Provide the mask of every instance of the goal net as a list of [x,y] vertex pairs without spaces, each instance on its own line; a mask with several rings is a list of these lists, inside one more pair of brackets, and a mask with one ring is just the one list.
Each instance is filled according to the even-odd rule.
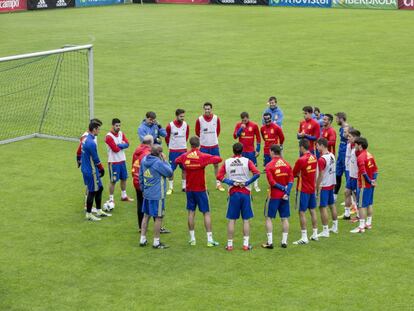
[[37,137],[53,138],[69,140],[77,140],[84,131],[93,115],[93,54],[92,45],[66,47],[61,49],[0,58],[0,116],[2,127],[0,134],[0,145],[28,138]]

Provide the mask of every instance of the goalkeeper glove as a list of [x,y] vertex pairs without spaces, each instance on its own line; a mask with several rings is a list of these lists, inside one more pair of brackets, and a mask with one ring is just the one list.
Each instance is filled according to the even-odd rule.
[[103,177],[105,175],[105,171],[103,166],[102,163],[99,163],[97,166],[99,171],[100,177]]

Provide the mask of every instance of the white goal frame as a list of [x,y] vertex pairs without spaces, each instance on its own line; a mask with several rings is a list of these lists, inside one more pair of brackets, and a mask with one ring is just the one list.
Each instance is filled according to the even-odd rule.
[[[5,57],[0,58],[0,62],[6,62],[10,61],[30,58],[55,54],[59,54],[69,52],[81,50],[88,50],[88,80],[89,88],[88,92],[89,110],[89,119],[94,118],[94,76],[93,53],[93,45],[89,43],[89,45],[71,46],[53,50],[32,53],[16,55]],[[0,140],[0,145],[14,142],[32,138],[48,138],[64,140],[69,141],[79,141],[79,138],[75,138],[59,136],[50,135],[39,133],[35,133],[27,135],[16,137],[4,140]],[[48,99],[46,99],[45,106],[46,107],[48,103]],[[42,124],[41,124],[38,131],[40,131]],[[43,118],[40,122],[43,123]]]

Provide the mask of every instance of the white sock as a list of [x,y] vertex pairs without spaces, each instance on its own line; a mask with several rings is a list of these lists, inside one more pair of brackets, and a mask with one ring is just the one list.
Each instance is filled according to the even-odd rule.
[[288,233],[283,232],[282,235],[282,244],[287,244],[288,234]]
[[249,236],[244,236],[243,239],[243,246],[248,246],[249,244]]
[[268,233],[267,234],[268,244],[271,245],[269,244],[273,244],[273,237],[272,232]]
[[145,243],[147,241],[146,236],[141,235],[140,238],[140,243]]
[[190,240],[195,240],[195,231],[194,230],[190,230],[189,232],[190,236]]
[[359,227],[362,228],[366,227],[365,226],[365,219],[361,219],[359,220],[360,224]]
[[213,242],[213,236],[212,232],[207,232],[207,238],[208,242]]
[[87,202],[87,197],[89,196],[85,195],[85,207]]
[[368,225],[372,225],[372,216],[370,217],[368,216],[366,220],[366,224]]
[[336,230],[334,231],[338,230],[338,220],[333,220],[333,227],[332,225],[333,230]]
[[[327,224],[326,226],[323,226],[323,232],[326,232],[324,233],[329,232],[329,228]],[[314,232],[315,234],[315,231]]]
[[313,228],[313,236],[317,236],[318,233],[318,229],[317,228]]
[[114,195],[109,195],[109,201],[114,201]]
[[348,217],[350,216],[350,207],[345,207],[345,216]]
[[334,194],[334,202],[338,201],[337,200],[337,194]]
[[309,240],[308,239],[307,234],[307,230],[301,230],[302,239],[301,237],[301,239],[305,241]]
[[121,196],[122,198],[126,198],[127,197],[127,193],[126,190],[122,190],[121,192]]
[[169,189],[171,189],[172,191],[173,187],[173,182],[174,184],[173,180],[169,180]]
[[154,238],[153,246],[158,246],[160,243],[160,238]]
[[221,182],[218,180],[216,180],[216,184],[217,186],[221,185]]
[[185,189],[186,187],[186,180],[184,180],[186,179],[182,180],[182,189]]
[[255,188],[258,187],[258,180],[255,180],[254,182],[254,186]]
[[233,240],[231,240],[229,239],[227,243],[227,246],[232,247],[233,245]]

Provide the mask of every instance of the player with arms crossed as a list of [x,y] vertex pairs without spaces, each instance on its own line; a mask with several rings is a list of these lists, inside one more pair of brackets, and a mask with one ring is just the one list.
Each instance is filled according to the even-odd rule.
[[175,161],[176,164],[181,164],[186,171],[186,192],[188,216],[188,225],[190,237],[189,243],[192,247],[196,245],[195,230],[194,231],[195,223],[195,214],[197,206],[204,217],[204,222],[207,235],[207,247],[213,247],[220,244],[213,239],[209,201],[205,181],[205,167],[210,164],[219,164],[222,160],[219,156],[215,156],[201,152],[199,149],[200,145],[200,139],[195,136],[190,138],[191,150],[178,157]]
[[272,117],[269,112],[265,112],[263,116],[264,123],[260,130],[261,135],[264,141],[264,168],[271,160],[270,147],[275,144],[280,146],[281,151],[282,150],[285,137],[282,128],[276,124],[272,122]]
[[[189,128],[188,124],[184,121],[185,117],[185,110],[181,109],[177,109],[175,113],[176,119],[168,124],[166,128],[166,132],[167,134],[165,138],[166,143],[169,149],[169,162],[174,172],[177,167],[174,160],[187,151],[187,142],[189,135]],[[167,195],[171,195],[173,191],[173,182],[174,175],[169,180],[169,188],[167,191]],[[186,183],[185,171],[182,168],[182,191],[185,191]]]
[[109,175],[110,179],[109,192],[109,200],[107,203],[111,204],[111,210],[114,206],[114,191],[116,183],[120,180],[121,194],[121,201],[125,201],[130,202],[134,200],[128,197],[126,190],[126,183],[128,176],[126,165],[126,160],[125,151],[123,151],[129,147],[129,142],[125,135],[121,130],[121,121],[117,118],[112,119],[112,128],[110,132],[108,132],[105,138],[105,142],[107,146],[108,158]]
[[[253,162],[256,167],[257,165],[257,158],[260,152],[261,142],[260,132],[257,124],[249,120],[249,113],[245,112],[240,113],[241,121],[236,124],[235,129],[233,135],[234,139],[238,138],[239,142],[243,145],[243,151],[242,156],[245,157]],[[254,188],[256,192],[260,192],[260,189],[258,185],[258,181],[257,178],[254,182]],[[256,150],[254,145],[256,138]]]
[[296,161],[293,171],[294,177],[298,177],[296,195],[296,207],[299,206],[299,216],[302,236],[300,240],[293,242],[293,244],[298,245],[308,244],[309,242],[307,235],[306,216],[306,211],[309,210],[311,217],[313,232],[311,240],[318,241],[317,216],[315,211],[316,205],[316,180],[317,160],[316,156],[309,152],[309,148],[310,142],[306,139],[301,139],[299,142],[300,153],[303,155]]
[[[80,143],[79,143],[76,154],[76,159],[78,168],[80,168],[81,164],[82,146],[83,143],[86,139],[90,132],[89,133],[89,129],[82,134],[82,135],[80,139]],[[87,186],[85,186],[85,193],[84,208],[86,211],[87,205],[86,201],[87,203],[88,190]],[[102,123],[99,119],[93,118],[95,119],[91,119],[90,122],[94,122],[100,124],[101,127]],[[96,208],[92,208],[92,212],[96,213],[97,212]],[[94,140],[97,145],[97,138],[95,135]]]
[[[98,155],[96,142],[95,141],[95,137],[99,134],[101,123],[95,122],[90,122],[88,135],[82,143],[81,166],[81,171],[83,175],[84,182],[88,189],[87,202],[86,219],[92,221],[98,221],[102,219],[98,217],[112,216],[112,215],[101,210],[102,196],[103,188],[101,179],[104,175],[105,171]],[[96,207],[96,217],[92,213],[92,206],[95,199]]]
[[[226,250],[231,251],[233,250],[233,239],[236,220],[242,217],[243,221],[243,250],[247,251],[252,249],[252,247],[249,243],[250,225],[249,219],[253,217],[253,214],[251,202],[250,189],[249,185],[260,177],[260,173],[252,161],[242,156],[243,146],[240,142],[233,145],[233,150],[234,156],[226,160],[224,164],[220,168],[216,178],[230,186],[228,203],[227,216],[228,221],[227,232],[228,240]],[[251,172],[254,176],[249,176]]]
[[[338,226],[337,213],[334,198],[334,189],[336,181],[335,166],[335,155],[329,151],[329,144],[328,140],[324,138],[319,138],[316,144],[318,150],[320,154],[320,158],[318,160],[318,171],[316,183],[316,192],[320,199],[320,203],[319,205],[323,230],[317,237],[329,237],[330,231],[334,233],[338,233]],[[331,213],[333,222],[333,226],[329,230],[328,223],[328,216],[327,207],[329,206]]]
[[304,120],[300,121],[299,127],[297,135],[298,140],[307,139],[309,142],[309,152],[315,155],[315,142],[320,136],[320,128],[319,124],[316,120],[312,119],[313,108],[310,106],[306,106],[302,108],[304,115]]
[[[198,136],[200,140],[200,151],[214,156],[220,156],[219,147],[218,137],[219,137],[221,128],[220,123],[220,118],[216,115],[212,113],[213,104],[207,102],[203,104],[204,114],[196,120],[195,129],[196,136]],[[216,180],[216,189],[220,191],[225,191],[219,180]],[[218,170],[218,166],[217,162],[214,166],[214,176],[217,176]]]
[[281,157],[281,146],[273,144],[270,148],[270,152],[272,159],[266,166],[265,170],[270,190],[269,196],[266,200],[264,214],[266,219],[265,222],[267,233],[267,242],[261,246],[264,248],[273,249],[273,226],[272,221],[276,216],[278,211],[282,226],[282,236],[281,247],[286,249],[288,236],[290,211],[289,198],[294,179],[292,170],[290,164]]
[[361,233],[365,232],[365,229],[372,229],[373,204],[374,190],[377,184],[376,181],[378,173],[378,169],[374,158],[372,154],[368,152],[368,142],[365,138],[359,137],[354,140],[356,150],[358,171],[358,180],[357,197],[359,217],[359,226],[351,231],[351,233]]
[[275,96],[271,96],[268,100],[268,105],[269,107],[264,110],[262,120],[262,124],[265,124],[264,116],[266,113],[270,113],[271,117],[271,122],[276,124],[280,127],[282,127],[283,118],[284,116],[282,110],[278,106],[277,99]]
[[141,230],[140,244],[141,248],[147,245],[147,240],[146,235],[150,216],[151,217],[155,217],[154,228],[154,233],[153,248],[158,249],[168,248],[168,246],[160,242],[160,231],[165,209],[166,179],[172,176],[173,172],[170,165],[166,160],[166,156],[162,152],[162,147],[159,145],[154,145],[151,149],[151,153],[142,159],[139,174],[140,189],[142,189],[143,195],[143,199],[142,210],[144,214]]

